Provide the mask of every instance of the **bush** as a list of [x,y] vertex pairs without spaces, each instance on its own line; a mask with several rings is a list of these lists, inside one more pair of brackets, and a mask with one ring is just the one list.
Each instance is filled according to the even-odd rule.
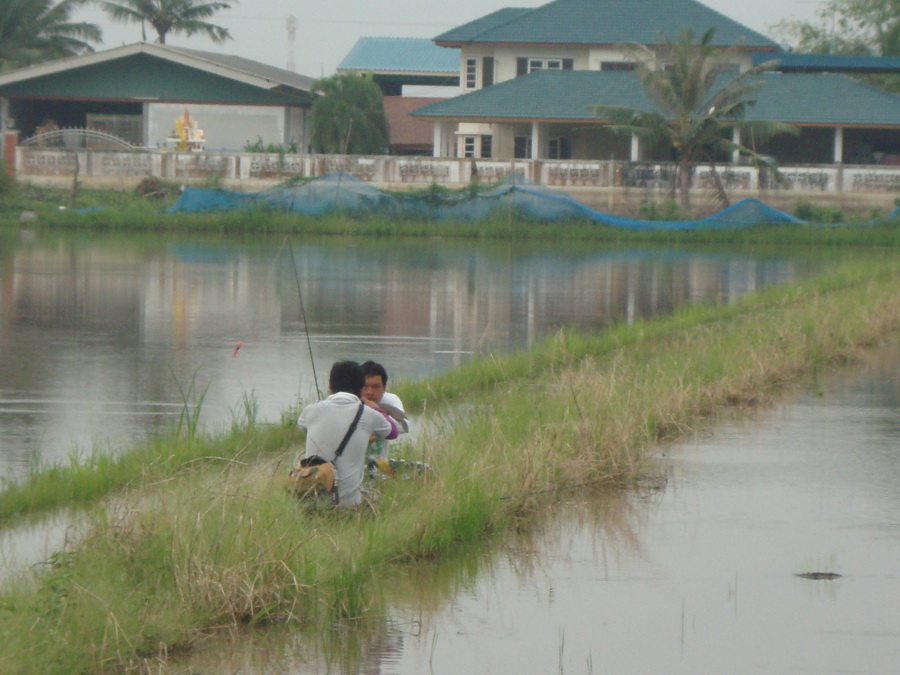
[[678,203],[671,199],[667,199],[662,204],[652,201],[642,203],[640,207],[640,212],[643,218],[647,220],[660,221],[674,221],[683,219],[681,211]]
[[4,198],[15,188],[16,184],[15,178],[6,171],[6,167],[4,162],[0,159],[0,199]]
[[845,220],[845,213],[840,209],[822,206],[801,200],[797,202],[794,211],[794,216],[812,223],[823,223],[830,224],[843,223]]

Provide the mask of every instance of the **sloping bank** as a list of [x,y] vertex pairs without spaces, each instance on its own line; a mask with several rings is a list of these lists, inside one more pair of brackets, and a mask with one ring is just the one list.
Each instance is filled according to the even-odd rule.
[[599,335],[560,334],[527,353],[479,361],[424,385],[406,385],[402,395],[429,410],[446,401],[458,401],[453,418],[410,451],[434,470],[411,480],[384,481],[377,514],[304,514],[280,489],[287,451],[247,464],[223,456],[180,467],[170,480],[132,487],[99,513],[93,533],[73,551],[54,556],[53,563],[2,589],[0,596],[0,672],[91,672],[130,669],[149,671],[165,655],[188,646],[210,629],[279,620],[330,621],[367,616],[377,601],[377,577],[412,559],[440,555],[462,542],[478,540],[514,524],[526,528],[529,514],[556,498],[558,488],[621,490],[652,473],[653,448],[660,439],[683,434],[724,407],[770,400],[783,387],[829,365],[856,358],[863,349],[900,333],[900,259],[887,256],[841,268],[797,286],[770,290],[725,307],[689,307],[671,317],[616,327]]

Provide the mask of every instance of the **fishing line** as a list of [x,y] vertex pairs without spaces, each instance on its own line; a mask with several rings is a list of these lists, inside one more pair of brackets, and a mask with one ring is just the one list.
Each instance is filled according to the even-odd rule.
[[[292,242],[289,248],[293,271],[299,298],[300,306],[301,316],[306,334],[308,349],[315,385],[317,400],[321,400],[321,393],[319,388],[316,369],[311,344],[310,334],[306,316],[304,303],[298,271],[293,250]],[[287,243],[287,237],[284,242]]]

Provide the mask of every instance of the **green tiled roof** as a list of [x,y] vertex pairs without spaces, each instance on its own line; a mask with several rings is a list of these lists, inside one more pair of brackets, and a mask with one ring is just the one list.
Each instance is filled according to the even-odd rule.
[[[566,71],[542,70],[464,95],[432,104],[416,110],[412,116],[474,121],[485,121],[506,119],[571,121],[596,119],[590,106],[601,104],[648,110],[656,110],[646,96],[635,73],[624,71]],[[756,92],[757,103],[747,112],[747,119],[787,122],[797,124],[846,124],[851,125],[900,126],[900,95],[889,93],[841,75],[817,74],[765,73],[763,77],[765,85]]]
[[716,29],[714,44],[721,46],[731,45],[741,37],[748,48],[781,49],[777,43],[695,0],[556,0],[531,10],[515,9],[501,10],[437,36],[435,41],[452,47],[468,43],[523,43],[601,45],[634,42],[650,45],[660,43],[660,31],[672,40],[681,28],[690,27],[698,37],[711,27]]
[[534,8],[503,8],[448,31],[434,38],[434,42],[469,42],[476,41],[477,36],[487,33],[492,30],[501,27],[514,20],[533,12]]
[[844,72],[867,73],[895,73],[900,72],[900,56],[880,56],[837,54],[821,54],[807,53],[781,52],[776,54],[768,53],[756,53],[751,56],[754,65],[776,58],[779,62],[777,69],[782,72]]
[[356,43],[349,53],[344,57],[339,65],[338,70],[386,72],[415,72],[451,74],[458,76],[460,67],[459,58],[459,50],[440,47],[428,38],[402,38],[362,37]]

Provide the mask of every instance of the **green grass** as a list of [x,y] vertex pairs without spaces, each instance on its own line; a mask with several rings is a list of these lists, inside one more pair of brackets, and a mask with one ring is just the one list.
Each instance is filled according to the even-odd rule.
[[[886,257],[840,268],[818,279],[749,297],[733,305],[714,308],[689,307],[669,317],[616,327],[600,336],[566,334],[525,354],[481,361],[464,378],[445,394],[420,384],[430,407],[465,395],[467,408],[454,410],[436,431],[423,434],[409,454],[432,464],[433,470],[414,480],[384,481],[376,513],[306,513],[281,489],[288,450],[253,441],[265,429],[238,431],[207,451],[223,459],[203,462],[174,461],[154,474],[136,478],[97,512],[87,540],[0,590],[0,671],[7,673],[151,670],[161,657],[189,646],[209,629],[287,621],[348,622],[377,614],[381,601],[378,578],[405,561],[444,557],[464,544],[490,541],[491,534],[511,527],[528,528],[532,515],[549,507],[559,489],[620,491],[652,474],[655,444],[706,424],[723,408],[770,401],[785,387],[830,365],[857,358],[865,348],[896,335],[900,326],[900,261]],[[260,447],[257,461],[246,461],[254,447]]]
[[585,221],[550,223],[536,221],[513,213],[496,215],[476,222],[402,219],[389,215],[370,215],[350,216],[343,214],[312,216],[262,210],[225,213],[162,213],[177,197],[177,189],[169,185],[169,196],[162,199],[150,199],[139,196],[135,191],[83,190],[79,194],[75,210],[58,208],[68,204],[68,190],[18,185],[0,197],[0,226],[15,226],[22,210],[33,210],[38,216],[38,228],[92,232],[185,232],[245,235],[281,235],[292,234],[345,236],[469,238],[495,240],[522,240],[593,241],[619,243],[766,245],[786,245],[900,247],[900,221],[882,221],[876,224],[842,223],[827,225],[765,225],[734,229],[636,232]]

